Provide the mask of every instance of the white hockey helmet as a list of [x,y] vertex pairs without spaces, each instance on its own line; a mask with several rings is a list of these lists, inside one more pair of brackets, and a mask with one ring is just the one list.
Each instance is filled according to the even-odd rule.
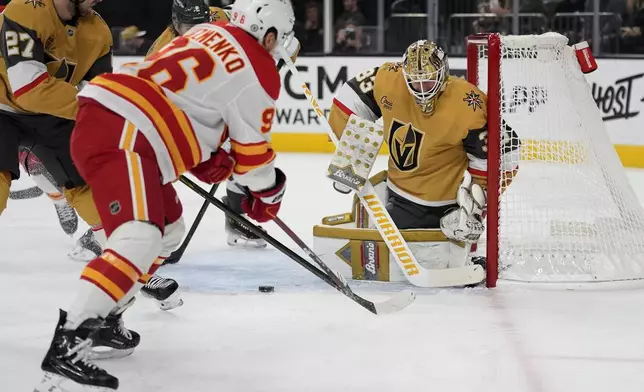
[[244,30],[261,42],[267,32],[272,28],[276,29],[278,46],[287,47],[294,36],[293,31],[295,21],[294,12],[290,0],[236,0],[230,11],[230,23]]

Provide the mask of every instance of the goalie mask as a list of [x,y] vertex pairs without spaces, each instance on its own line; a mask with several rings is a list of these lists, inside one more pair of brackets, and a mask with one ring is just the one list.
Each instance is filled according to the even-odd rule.
[[445,89],[449,73],[448,58],[441,48],[431,41],[423,40],[419,40],[408,47],[403,57],[403,65],[402,72],[406,80],[406,84],[409,91],[414,97],[416,102],[420,107],[424,115],[430,115],[434,112],[437,100]]

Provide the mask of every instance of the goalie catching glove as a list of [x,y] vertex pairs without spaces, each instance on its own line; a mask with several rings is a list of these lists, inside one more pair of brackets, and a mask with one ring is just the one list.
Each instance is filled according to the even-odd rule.
[[464,178],[457,192],[457,203],[459,207],[451,210],[442,217],[440,222],[441,230],[449,239],[473,243],[477,242],[484,230],[483,217],[483,213],[486,206],[486,191],[479,185],[472,182],[472,178],[467,169],[464,173]]
[[235,160],[224,150],[220,148],[216,152],[212,154],[210,158],[194,167],[190,172],[198,179],[203,182],[210,184],[219,183],[224,181],[230,177],[235,166]]
[[277,216],[285,190],[286,175],[280,169],[275,168],[276,178],[275,185],[268,189],[260,191],[249,191],[243,198],[241,204],[242,210],[251,218],[258,222],[264,222],[272,220]]

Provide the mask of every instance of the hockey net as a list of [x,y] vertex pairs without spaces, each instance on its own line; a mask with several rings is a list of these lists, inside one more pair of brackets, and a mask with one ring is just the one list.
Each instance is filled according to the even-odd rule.
[[[480,241],[478,251],[488,257],[488,287],[494,287],[497,279],[537,282],[587,282],[644,279],[644,211],[629,184],[620,161],[605,131],[602,120],[573,50],[564,36],[550,33],[537,36],[502,36],[495,34],[468,38],[468,79],[488,94],[488,194],[487,233]],[[504,129],[504,123],[513,129],[518,137],[510,136]],[[519,147],[508,153],[502,153],[504,145]],[[517,171],[512,179],[508,174],[516,166]]]

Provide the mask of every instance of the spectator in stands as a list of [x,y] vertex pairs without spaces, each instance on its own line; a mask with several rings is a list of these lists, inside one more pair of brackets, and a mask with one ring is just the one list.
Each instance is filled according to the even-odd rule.
[[554,16],[553,25],[554,31],[558,32],[568,37],[572,43],[573,43],[589,39],[591,35],[590,30],[585,26],[592,25],[592,17],[576,15],[560,15],[564,13],[574,13],[583,12],[585,8],[585,0],[560,0],[554,7]]
[[[601,51],[615,53],[617,52],[630,53],[644,53],[644,48],[642,42],[642,32],[644,15],[642,14],[643,0],[600,0],[599,7],[599,11],[614,14],[611,16],[600,16]],[[593,12],[594,8],[594,0],[586,0],[585,12]]]
[[354,53],[359,52],[362,47],[362,28],[355,21],[348,19],[345,24],[344,28],[338,30],[336,37],[336,44],[334,50],[335,52],[344,53]]
[[[474,29],[477,33],[488,32],[499,32],[503,34],[507,34],[511,33],[512,20],[507,16],[513,12],[513,0],[485,0],[480,2],[478,8],[480,13],[488,13],[495,14],[497,17],[483,17],[474,22]],[[538,17],[533,15],[527,16],[520,16],[520,34],[529,34],[542,33],[545,27],[545,18]],[[546,10],[544,5],[543,0],[519,0],[519,13],[523,14],[545,14]]]
[[130,26],[125,28],[121,31],[120,36],[118,50],[118,54],[127,55],[138,55],[145,54],[145,50],[142,47],[145,41],[144,37],[146,33],[145,31],[140,31],[137,26]]
[[342,14],[335,20],[336,38],[339,31],[344,29],[349,23],[355,26],[363,26],[367,24],[366,18],[359,8],[358,5],[357,0],[343,0],[343,4],[344,10]]
[[323,52],[324,48],[323,43],[323,34],[322,21],[319,2],[310,1],[306,4],[305,13],[305,22],[296,26],[296,35],[300,42],[302,47],[301,51],[304,53],[311,52]]
[[484,0],[479,2],[478,7],[478,13],[483,14],[494,14],[494,16],[488,15],[482,16],[473,22],[473,29],[475,33],[498,32],[504,34],[508,34],[509,24],[503,20],[503,16],[509,13],[511,0]]
[[[479,2],[479,12],[486,13],[493,13],[499,16],[505,15],[513,11],[513,0],[484,0]],[[543,0],[520,0],[519,5],[519,13],[545,13],[545,8]]]
[[621,41],[620,41],[622,53],[644,53],[644,37],[643,33],[644,27],[644,0],[626,0],[626,12],[623,16],[623,22],[620,31]]
[[335,20],[336,38],[336,43],[334,51],[338,52],[351,53],[357,52],[361,49],[362,31],[361,26],[366,25],[367,21],[365,16],[360,10],[358,6],[357,0],[343,0],[344,12]]

